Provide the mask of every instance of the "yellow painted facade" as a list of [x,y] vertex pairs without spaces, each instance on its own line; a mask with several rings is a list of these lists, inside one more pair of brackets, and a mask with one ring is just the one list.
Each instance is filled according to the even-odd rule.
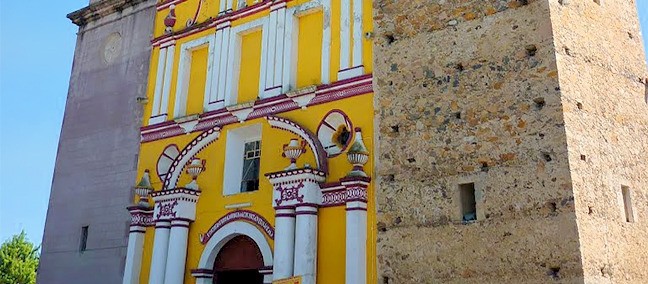
[[[196,268],[206,246],[200,242],[200,235],[206,233],[217,220],[236,209],[225,209],[228,205],[249,203],[245,210],[253,211],[262,216],[274,227],[276,211],[273,207],[273,187],[264,174],[283,171],[290,163],[282,157],[283,147],[290,139],[301,138],[294,134],[271,126],[265,116],[221,125],[219,137],[194,156],[205,161],[205,170],[196,178],[202,192],[196,205],[196,217],[189,228],[184,283],[196,283],[191,271]],[[159,83],[160,65],[161,45],[153,46],[148,85],[148,103],[145,108],[142,129],[152,129],[159,125],[180,124],[183,120],[174,114],[178,85],[183,44],[211,36],[217,31],[215,27],[203,29],[195,28],[212,19],[218,19],[220,1],[187,0],[174,3],[176,22],[173,28],[175,51],[166,58],[173,58],[168,89],[167,108],[162,111],[168,114],[166,122],[151,124],[149,120],[154,114],[154,101]],[[293,55],[297,62],[291,62],[296,68],[295,86],[290,86],[291,92],[310,86],[322,87],[322,66],[324,27],[330,26],[329,73],[329,84],[337,83],[340,58],[342,0],[330,0],[330,24],[324,23],[325,15],[322,6],[312,4],[313,8],[296,16],[296,41],[297,53]],[[293,121],[316,136],[320,125],[330,111],[339,110],[346,115],[353,128],[359,127],[366,147],[369,151],[369,160],[363,169],[369,176],[373,177],[373,94],[369,92],[285,111],[277,110],[272,115]],[[261,146],[259,190],[229,195],[224,194],[224,179],[228,132],[252,125],[261,125]],[[318,213],[317,283],[327,284],[345,283],[345,204],[336,206],[320,207]],[[235,65],[227,66],[227,72],[238,72],[235,104],[252,103],[261,105],[258,100],[264,96],[260,92],[264,35],[271,31],[258,29],[243,34],[240,39],[239,58],[232,61]],[[220,46],[216,45],[210,51],[208,42],[189,51],[189,72],[184,87],[188,88],[185,115],[210,116],[205,106],[205,93],[209,92],[208,71],[219,66],[217,61],[209,62],[210,53],[219,54]],[[141,177],[146,169],[151,172],[151,184],[155,191],[163,190],[163,180],[155,173],[161,156],[167,146],[176,145],[180,151],[205,131],[189,131],[184,133],[141,142],[138,170]],[[373,180],[367,190],[366,283],[376,283],[376,237]],[[362,42],[364,74],[369,76],[372,71],[371,39],[364,34],[372,31],[371,1],[363,0],[363,31]],[[352,170],[345,151],[350,147],[345,147],[341,154],[327,158],[329,169],[325,184],[337,183]],[[148,283],[154,244],[154,227],[146,227],[139,283]],[[265,8],[231,21],[231,29],[270,17],[270,8]],[[155,39],[165,37],[165,20],[168,16],[170,7],[158,9],[154,33]],[[306,151],[297,161],[298,166],[317,165],[313,149],[308,146]],[[177,183],[178,188],[191,182],[191,177],[183,170]],[[287,9],[304,5],[317,1],[296,0],[286,2]],[[183,30],[193,30],[185,24],[195,17],[194,34],[182,35]],[[352,134],[346,144],[354,143],[353,129],[348,129]],[[238,2],[234,0],[232,13],[237,13]],[[265,235],[269,245],[274,248],[274,240]],[[253,0],[247,0],[248,9],[253,8]],[[211,78],[211,84],[219,84],[218,78]],[[234,104],[226,102],[224,106],[229,108]],[[220,108],[211,112],[216,113],[226,109]],[[332,141],[320,141],[325,144]]]

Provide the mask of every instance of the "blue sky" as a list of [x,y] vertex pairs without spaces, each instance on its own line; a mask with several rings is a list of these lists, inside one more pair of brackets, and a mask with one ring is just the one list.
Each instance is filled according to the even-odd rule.
[[[68,86],[77,29],[64,15],[86,5],[88,1],[78,0],[52,1],[39,0],[37,1],[0,1],[0,242],[8,238],[24,229],[32,241],[40,243],[42,238],[54,165]],[[648,30],[648,1],[640,0],[638,4],[643,30]]]

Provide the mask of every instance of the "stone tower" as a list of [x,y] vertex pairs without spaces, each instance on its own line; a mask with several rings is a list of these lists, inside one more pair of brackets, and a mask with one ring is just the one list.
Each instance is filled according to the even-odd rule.
[[130,221],[129,213],[124,209],[132,200],[131,188],[136,177],[137,154],[139,149],[139,122],[142,107],[137,101],[137,97],[145,97],[150,55],[150,44],[155,11],[153,0],[105,0],[91,2],[89,6],[67,15],[79,28],[68,95],[56,162],[43,241],[40,266],[38,270],[38,282],[46,284],[61,283],[121,283]]
[[412,1],[374,0],[375,38],[375,83],[377,134],[378,271],[380,283],[546,283],[552,281],[568,283],[648,283],[648,224],[648,111],[645,82],[646,68],[635,1],[607,0],[518,0]]

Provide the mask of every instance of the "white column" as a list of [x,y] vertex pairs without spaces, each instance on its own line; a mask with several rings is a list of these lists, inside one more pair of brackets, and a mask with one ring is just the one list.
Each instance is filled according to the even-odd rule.
[[295,248],[294,273],[295,276],[302,276],[302,284],[316,284],[317,252],[317,243],[318,209],[318,205],[314,204],[299,204],[296,210],[296,225]]
[[188,237],[189,225],[190,221],[183,219],[175,219],[171,221],[171,227],[168,248],[168,258],[166,264],[164,283],[167,284],[180,284],[184,283],[184,276],[187,252]]
[[142,231],[134,231],[132,226],[129,235],[127,251],[125,267],[123,280],[122,284],[135,284],[139,283],[140,274],[144,240],[145,235],[142,227]]
[[165,220],[160,220],[156,222],[153,249],[153,253],[151,259],[151,267],[149,277],[149,284],[163,284],[164,282],[166,264],[168,252],[169,244],[170,222]]
[[359,201],[347,202],[346,215],[346,279],[345,284],[366,284],[366,260],[367,220],[366,203]]
[[[146,225],[147,226],[151,225],[152,215],[152,209],[146,206],[142,206],[136,205],[136,206],[127,207],[131,215],[131,220],[126,257],[123,280],[122,284],[135,284],[139,283],[144,242]],[[146,202],[146,198],[141,198],[142,201]]]
[[275,224],[275,234],[273,270],[272,278],[276,280],[288,278],[293,276],[293,270],[295,250],[295,211],[294,207],[276,207]]

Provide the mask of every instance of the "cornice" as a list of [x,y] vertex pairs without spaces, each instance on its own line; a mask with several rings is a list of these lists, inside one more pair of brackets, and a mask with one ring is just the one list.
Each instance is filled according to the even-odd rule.
[[108,15],[115,13],[120,12],[127,8],[131,7],[151,0],[104,0],[88,5],[88,6],[68,14],[67,17],[69,19],[78,26],[83,26],[90,22],[98,20]]

